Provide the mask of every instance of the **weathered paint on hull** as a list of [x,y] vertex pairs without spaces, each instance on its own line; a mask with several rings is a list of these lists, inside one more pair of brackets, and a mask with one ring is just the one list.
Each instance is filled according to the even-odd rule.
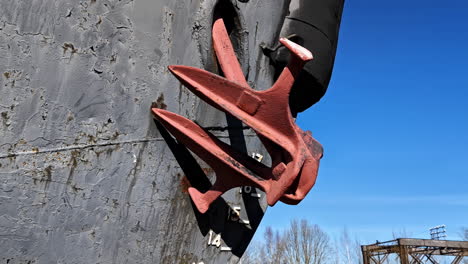
[[[265,153],[253,130],[238,128],[227,131],[227,120],[232,125],[235,121],[202,102],[179,83],[167,70],[166,65],[181,64],[217,71],[212,49],[210,35],[215,1],[126,0],[118,1],[90,0],[83,1],[67,0],[58,1],[46,0],[24,1],[0,0],[0,134],[0,261],[12,263],[188,263],[235,263],[247,245],[266,207],[263,197],[233,189],[206,215],[196,215],[186,191],[187,185],[184,174],[196,173],[198,168],[187,161],[187,153],[168,138],[164,138],[156,126],[150,112],[151,105],[156,105],[187,117],[211,129],[216,135],[249,152]],[[260,42],[272,46],[276,44],[286,1],[252,1],[245,3],[233,0],[240,24],[236,34],[238,53],[245,74],[257,90],[271,87],[273,70],[259,48]],[[210,230],[223,235],[220,248],[208,244]],[[236,217],[227,218],[228,207],[236,209],[241,206],[239,222]],[[210,177],[214,177],[209,167],[201,165],[201,169]],[[211,234],[211,244],[216,244],[216,234]],[[201,175],[191,175],[192,180]]]

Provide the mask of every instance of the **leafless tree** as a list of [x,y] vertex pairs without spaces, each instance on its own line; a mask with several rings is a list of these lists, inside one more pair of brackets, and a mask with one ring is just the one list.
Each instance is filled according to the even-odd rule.
[[266,263],[271,264],[282,263],[284,257],[285,243],[284,239],[279,233],[279,231],[273,231],[272,227],[267,227],[264,234],[265,244],[261,254],[262,263]]
[[344,228],[341,235],[340,239],[341,249],[341,254],[343,259],[343,263],[346,264],[353,264],[352,243],[350,236],[348,232],[347,228]]
[[392,233],[393,239],[405,238],[409,238],[413,235],[412,234],[411,232],[407,232],[406,228],[402,228],[398,230],[393,230]]
[[320,264],[327,263],[330,259],[330,253],[332,249],[329,236],[317,225],[312,225],[306,220],[302,220],[300,221],[294,220],[284,235],[285,241],[285,263],[292,264]]
[[263,245],[255,241],[253,241],[248,247],[244,254],[243,255],[239,263],[240,264],[252,264],[261,263],[260,260],[260,254],[261,248]]
[[321,264],[330,263],[333,254],[329,236],[319,226],[310,224],[307,220],[298,221],[294,219],[291,223],[288,229],[281,233],[272,229],[271,227],[267,227],[265,231],[263,244],[257,242],[251,245],[242,259],[242,264]]
[[468,241],[468,229],[467,227],[463,227],[461,230],[461,234],[460,232],[461,237],[464,241]]
[[338,263],[343,264],[349,264],[362,263],[361,242],[357,238],[357,237],[353,239],[349,233],[347,228],[345,227],[342,232],[340,236],[339,243],[336,243],[337,247],[337,255]]
[[263,242],[255,241],[251,243],[246,251],[243,256],[240,263],[245,264],[261,264],[259,263],[271,264],[284,263],[284,240],[278,231],[274,231],[271,227],[267,227],[264,234],[264,238]]
[[340,255],[341,248],[339,240],[335,237],[333,245],[334,249],[333,256],[333,258],[331,262],[333,264],[342,264],[341,259],[341,253]]

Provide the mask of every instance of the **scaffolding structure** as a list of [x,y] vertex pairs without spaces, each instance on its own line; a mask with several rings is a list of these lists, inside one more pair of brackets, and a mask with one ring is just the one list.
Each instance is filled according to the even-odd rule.
[[447,237],[445,228],[447,227],[444,225],[438,225],[440,226],[436,226],[429,229],[431,237],[431,239],[437,240],[441,240],[441,238],[443,238]]
[[402,238],[384,242],[378,242],[374,244],[361,246],[364,264],[385,264],[391,254],[397,254],[401,264],[423,264],[427,263],[436,264],[440,263],[433,256],[450,256],[454,257],[451,263],[454,264],[460,264],[464,257],[468,255],[468,241],[453,241],[443,240],[417,239]]

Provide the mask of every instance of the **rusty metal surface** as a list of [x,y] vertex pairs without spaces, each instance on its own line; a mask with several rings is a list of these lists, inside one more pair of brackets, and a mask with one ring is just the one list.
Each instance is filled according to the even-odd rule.
[[387,263],[386,261],[392,254],[399,255],[400,263],[404,264],[415,263],[430,263],[434,264],[439,263],[439,259],[435,258],[435,256],[439,256],[454,257],[450,263],[456,264],[460,263],[464,258],[468,257],[468,241],[433,240],[427,239],[399,238],[399,239],[383,242],[378,242],[374,244],[366,245],[361,246],[362,250],[364,264],[376,263],[375,264]]
[[[88,0],[62,0],[18,1],[0,0],[0,261],[11,263],[151,263],[235,263],[253,234],[266,207],[264,196],[252,189],[231,191],[225,194],[216,211],[206,216],[196,215],[186,194],[187,186],[184,169],[193,169],[176,159],[187,161],[191,158],[182,147],[158,130],[149,111],[152,104],[195,120],[225,142],[234,142],[240,151],[265,153],[253,130],[228,125],[230,118],[201,101],[186,90],[168,72],[165,65],[176,64],[191,65],[215,72],[217,67],[211,47],[211,27],[217,1],[124,0],[120,1]],[[235,51],[250,85],[267,88],[272,85],[273,71],[258,45],[263,42],[269,45],[276,43],[282,15],[287,7],[286,1],[232,1],[232,9],[239,15],[234,22]],[[212,179],[215,175],[205,163],[194,169]]]
[[188,191],[199,211],[204,214],[217,198],[232,188],[243,186],[255,186],[266,192],[268,205],[273,205],[279,200],[291,204],[296,204],[301,201],[313,186],[317,175],[319,161],[322,156],[322,146],[311,137],[311,133],[302,131],[295,123],[290,111],[289,102],[289,95],[293,84],[306,62],[312,60],[312,54],[306,49],[282,37],[279,41],[293,53],[290,61],[271,88],[264,91],[254,91],[245,80],[223,21],[220,17],[213,25],[213,42],[218,61],[226,78],[221,77],[201,69],[184,66],[169,66],[170,71],[188,88],[195,94],[213,106],[234,116],[253,129],[259,136],[272,158],[272,166],[268,167],[245,154],[240,153],[230,146],[219,140],[207,131],[190,120],[162,109],[153,108],[153,114],[174,136],[213,168],[216,174],[216,180],[212,187],[204,193],[191,186]]

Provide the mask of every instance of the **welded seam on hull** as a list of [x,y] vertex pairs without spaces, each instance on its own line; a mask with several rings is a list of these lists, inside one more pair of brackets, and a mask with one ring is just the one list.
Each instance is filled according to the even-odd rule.
[[[139,144],[143,143],[152,142],[164,141],[164,138],[149,138],[145,139],[139,139],[122,141],[105,143],[95,144],[85,144],[73,145],[64,147],[48,149],[29,151],[20,152],[16,152],[5,154],[0,154],[0,159],[16,157],[21,156],[34,155],[48,153],[58,152],[62,151],[79,150],[90,148],[112,146],[130,144],[135,144],[135,143]],[[253,137],[257,136],[253,134],[251,135],[245,135],[245,137]],[[218,138],[229,138],[229,136],[218,136]]]

